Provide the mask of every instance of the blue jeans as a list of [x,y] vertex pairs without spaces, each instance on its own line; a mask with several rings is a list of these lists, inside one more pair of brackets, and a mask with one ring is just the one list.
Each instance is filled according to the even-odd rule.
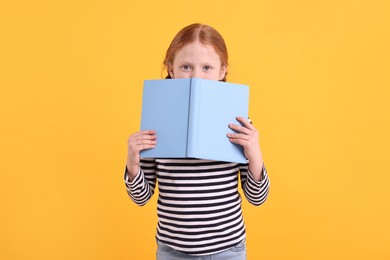
[[246,248],[245,239],[237,245],[233,247],[222,252],[210,255],[202,256],[194,256],[190,255],[177,251],[166,245],[158,241],[157,242],[158,246],[156,256],[157,260],[215,260],[246,260]]

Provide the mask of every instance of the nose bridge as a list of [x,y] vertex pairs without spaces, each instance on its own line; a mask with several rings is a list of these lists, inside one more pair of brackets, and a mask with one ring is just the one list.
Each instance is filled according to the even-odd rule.
[[194,78],[199,78],[200,76],[200,72],[201,72],[198,68],[194,67],[191,72],[191,77]]

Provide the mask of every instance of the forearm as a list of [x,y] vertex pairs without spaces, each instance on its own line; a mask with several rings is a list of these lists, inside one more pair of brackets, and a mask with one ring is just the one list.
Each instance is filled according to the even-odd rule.
[[261,181],[262,179],[262,173],[264,165],[262,154],[260,148],[258,148],[258,150],[254,152],[250,153],[248,153],[248,168],[253,177],[256,181]]
[[137,174],[138,174],[140,167],[139,163],[132,163],[134,164],[129,163],[129,159],[126,165],[126,170],[129,182],[133,181]]

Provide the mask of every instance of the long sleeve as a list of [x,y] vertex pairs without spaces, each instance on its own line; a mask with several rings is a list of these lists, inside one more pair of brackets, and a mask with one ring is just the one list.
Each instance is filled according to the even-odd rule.
[[242,164],[241,166],[240,164],[241,183],[244,194],[248,201],[253,205],[258,206],[264,203],[268,196],[270,184],[269,178],[268,177],[266,168],[263,165],[262,176],[260,181],[255,180],[251,174],[248,169],[248,165]]
[[153,159],[141,159],[141,167],[138,173],[132,181],[129,180],[127,171],[126,169],[124,179],[125,183],[127,192],[129,196],[137,205],[142,206],[146,204],[150,199],[154,193],[154,192],[156,186],[155,159]]

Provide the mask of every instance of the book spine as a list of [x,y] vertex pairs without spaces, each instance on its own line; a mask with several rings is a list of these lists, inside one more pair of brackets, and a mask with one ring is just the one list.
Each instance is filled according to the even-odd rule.
[[197,158],[197,144],[199,129],[198,122],[199,124],[199,114],[200,116],[199,110],[201,99],[200,97],[201,93],[201,80],[196,78],[191,78],[190,91],[189,113],[187,141],[187,157],[193,158]]

